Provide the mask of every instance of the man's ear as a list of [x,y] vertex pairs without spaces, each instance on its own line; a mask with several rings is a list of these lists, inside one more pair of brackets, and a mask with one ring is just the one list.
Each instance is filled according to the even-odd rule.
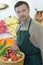
[[28,11],[29,15],[30,13],[30,8]]

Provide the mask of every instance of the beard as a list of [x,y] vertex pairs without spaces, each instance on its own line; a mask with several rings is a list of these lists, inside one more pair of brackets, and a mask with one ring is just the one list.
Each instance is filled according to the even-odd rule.
[[25,21],[27,17],[26,16],[22,16],[18,19],[21,21]]

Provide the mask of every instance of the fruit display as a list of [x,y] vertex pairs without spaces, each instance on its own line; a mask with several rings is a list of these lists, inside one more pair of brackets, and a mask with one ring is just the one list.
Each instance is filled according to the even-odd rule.
[[8,46],[14,43],[14,39],[12,38],[0,38],[0,45],[5,43],[4,42],[6,39],[6,46]]
[[7,25],[18,24],[18,19],[16,17],[12,17],[10,18],[6,18],[5,21]]
[[[16,32],[15,31],[17,27],[18,23],[18,20],[15,16],[14,18],[10,18],[5,20],[1,20],[0,23],[0,65],[21,65],[22,64],[23,65],[25,56],[24,53],[16,50],[11,49],[13,48],[9,48],[9,46],[10,46],[15,43],[15,42],[14,38],[16,37]],[[14,48],[16,49],[16,47]],[[13,36],[14,36],[14,37],[13,37]]]
[[6,17],[5,22],[11,34],[15,37],[16,37],[16,29],[18,25],[18,19],[15,17],[10,17],[12,18],[7,18]]
[[5,20],[1,20],[0,23],[0,34],[5,33],[9,32],[8,31],[8,29],[4,21]]

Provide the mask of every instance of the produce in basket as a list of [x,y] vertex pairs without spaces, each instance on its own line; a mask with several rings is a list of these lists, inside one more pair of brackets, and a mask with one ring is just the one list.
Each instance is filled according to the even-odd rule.
[[19,59],[23,57],[22,56],[19,52],[18,54],[18,51],[13,51],[13,50],[9,48],[5,51],[7,52],[2,56],[0,58],[1,59],[4,61],[8,61],[13,62],[19,60]]

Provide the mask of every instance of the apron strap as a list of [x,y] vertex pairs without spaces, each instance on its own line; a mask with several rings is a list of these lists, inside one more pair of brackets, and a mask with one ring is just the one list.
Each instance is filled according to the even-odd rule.
[[29,26],[28,27],[28,32],[32,21],[32,18],[30,18]]

